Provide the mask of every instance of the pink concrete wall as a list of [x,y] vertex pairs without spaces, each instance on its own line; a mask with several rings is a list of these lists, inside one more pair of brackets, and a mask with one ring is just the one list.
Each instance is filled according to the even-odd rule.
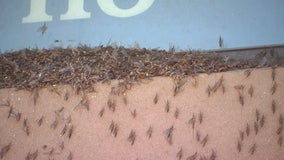
[[[185,84],[180,88],[180,92],[174,97],[174,89],[175,83],[172,79],[165,77],[159,77],[136,84],[122,96],[110,95],[111,88],[117,85],[117,80],[109,84],[95,84],[96,92],[87,94],[88,99],[80,104],[81,96],[73,94],[72,89],[68,86],[58,86],[41,89],[35,105],[34,100],[34,92],[24,91],[16,91],[12,89],[0,89],[0,136],[0,148],[3,159],[24,159],[28,153],[38,151],[37,159],[67,159],[71,152],[74,159],[98,159],[102,160],[113,159],[157,159],[187,159],[196,152],[198,159],[205,158],[209,159],[211,155],[216,155],[216,159],[224,160],[231,159],[269,159],[280,160],[284,158],[284,147],[283,140],[284,136],[283,121],[281,125],[280,117],[284,117],[284,68],[276,68],[274,81],[272,78],[272,68],[263,69],[252,69],[248,78],[244,70],[213,74],[201,74],[194,78],[189,77],[184,80]],[[219,88],[208,97],[207,88],[214,85],[223,75],[223,80]],[[111,98],[116,106],[114,111],[109,109],[107,103]],[[10,149],[6,154],[3,148],[11,143]],[[68,100],[63,100],[67,91],[70,95]],[[273,95],[271,89],[276,83],[276,89]],[[41,126],[38,125],[38,120],[43,117]],[[245,87],[239,90],[235,88],[241,85]],[[67,129],[64,135],[62,131],[65,125]],[[149,126],[153,132],[149,138]],[[251,86],[253,90],[253,94],[248,93]],[[240,96],[243,97],[243,106],[241,105]],[[17,121],[18,114],[21,113],[21,119]],[[68,135],[69,131],[73,127],[72,135]],[[192,118],[193,114],[195,118],[194,127]],[[88,102],[89,110],[85,109]],[[27,125],[23,125],[26,118]],[[276,108],[271,107],[273,102]],[[132,130],[134,135],[129,136]],[[169,106],[167,112],[167,101]],[[114,125],[110,128],[112,121]],[[63,111],[58,111],[63,107]],[[243,132],[243,137],[239,134]]]

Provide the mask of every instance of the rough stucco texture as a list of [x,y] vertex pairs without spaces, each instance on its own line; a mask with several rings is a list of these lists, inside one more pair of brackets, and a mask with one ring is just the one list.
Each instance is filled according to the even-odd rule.
[[[0,148],[12,143],[10,149],[5,155],[2,149],[1,153],[4,159],[24,159],[30,153],[38,151],[37,159],[67,159],[71,152],[73,159],[98,159],[102,160],[113,159],[143,159],[147,160],[186,159],[196,152],[198,159],[213,156],[220,160],[233,159],[270,159],[279,160],[284,158],[284,144],[281,144],[281,137],[284,137],[284,128],[281,132],[281,115],[284,119],[284,68],[276,68],[274,82],[271,77],[272,71],[271,67],[262,69],[252,69],[251,74],[247,77],[244,70],[212,74],[200,74],[194,78],[189,77],[184,80],[185,84],[180,88],[180,92],[173,97],[175,81],[167,77],[158,77],[133,85],[131,89],[127,91],[125,95],[115,96],[110,95],[112,86],[116,86],[117,80],[107,84],[95,84],[96,92],[87,94],[89,110],[81,102],[81,96],[75,95],[69,86],[57,86],[41,89],[35,105],[33,92],[11,89],[0,89],[0,135]],[[223,76],[223,84],[208,96],[207,90],[208,86],[212,86]],[[108,100],[115,103],[115,111],[109,109],[107,104]],[[63,100],[66,93],[70,94],[68,100]],[[275,83],[276,89],[273,95],[271,89]],[[16,118],[18,113],[22,113],[19,122]],[[68,134],[72,125],[73,127],[72,136]],[[43,117],[41,126],[38,125],[38,120]],[[149,139],[149,126],[153,130]],[[253,94],[248,93],[251,86],[253,90]],[[66,124],[66,133],[61,132]],[[243,97],[243,106],[241,105],[240,96]],[[236,89],[242,85],[244,89]],[[12,112],[7,119],[12,106]],[[26,118],[26,127],[23,125]],[[27,136],[27,127],[30,131]],[[134,134],[130,137],[131,130]],[[63,106],[64,110],[59,111]],[[239,134],[244,133],[243,137]]]

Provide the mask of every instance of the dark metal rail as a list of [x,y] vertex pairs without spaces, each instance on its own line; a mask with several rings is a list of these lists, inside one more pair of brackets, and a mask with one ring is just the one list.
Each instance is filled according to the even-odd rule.
[[284,59],[284,44],[281,44],[277,45],[268,45],[251,47],[239,48],[227,49],[209,50],[206,52],[211,53],[221,56],[227,56],[234,59],[246,59],[244,60],[257,59],[262,57],[271,58],[280,58],[278,59],[283,61]]
[[259,67],[272,66],[284,66],[284,44],[279,44],[277,45],[268,45],[251,47],[237,48],[226,49],[224,48],[213,50],[206,50],[205,53],[208,54],[224,57],[226,60],[235,59],[233,60],[238,60],[253,61],[258,63]]

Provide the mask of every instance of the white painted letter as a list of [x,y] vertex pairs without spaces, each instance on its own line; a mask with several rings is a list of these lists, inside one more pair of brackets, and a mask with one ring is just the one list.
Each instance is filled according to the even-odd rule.
[[107,14],[111,16],[118,17],[129,17],[137,15],[145,11],[149,8],[151,7],[151,6],[154,2],[154,0],[138,0],[137,4],[131,8],[127,9],[122,9],[116,6],[116,5],[114,2],[114,0],[97,0],[97,2],[100,8]]
[[[60,19],[63,20],[80,19],[86,18],[90,18],[91,14],[90,12],[85,12],[84,7],[84,0],[69,0],[68,7],[68,9],[66,13],[62,15],[60,15]],[[61,2],[60,0],[59,2]]]
[[43,22],[52,21],[52,16],[51,16],[46,13],[46,0],[31,0],[30,7],[30,14],[27,16],[22,18],[22,23],[28,23],[39,22]]

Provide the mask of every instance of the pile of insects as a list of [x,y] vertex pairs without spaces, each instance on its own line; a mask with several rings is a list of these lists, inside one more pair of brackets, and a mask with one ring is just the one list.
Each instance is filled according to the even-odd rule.
[[[108,82],[114,79],[121,80],[128,84],[156,76],[169,76],[175,78],[181,78],[185,76],[194,76],[199,73],[209,73],[222,72],[239,69],[243,69],[259,67],[259,62],[250,60],[236,60],[200,51],[193,51],[175,52],[173,47],[169,51],[153,49],[127,48],[119,46],[99,46],[94,48],[86,46],[80,46],[76,48],[71,48],[35,49],[23,49],[18,51],[8,52],[0,55],[0,88],[8,88],[27,89],[42,88],[48,85],[65,84],[71,85],[76,94],[83,90],[84,92],[93,91],[93,84],[96,82]],[[266,64],[266,68],[272,66],[272,64]]]

